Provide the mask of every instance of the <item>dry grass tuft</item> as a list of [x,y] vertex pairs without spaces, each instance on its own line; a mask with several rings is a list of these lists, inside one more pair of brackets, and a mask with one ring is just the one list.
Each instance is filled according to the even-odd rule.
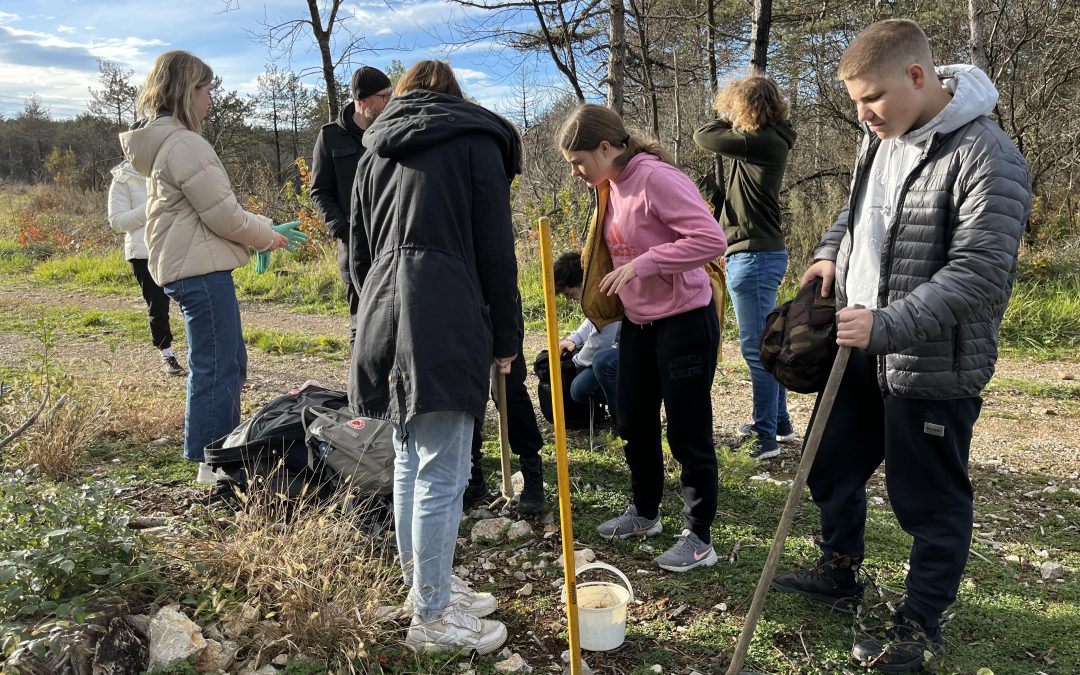
[[[400,638],[388,634],[394,625],[380,624],[375,609],[395,601],[402,588],[400,573],[392,561],[393,551],[386,534],[370,535],[355,514],[340,504],[295,503],[256,487],[250,491],[245,509],[237,513],[233,524],[202,537],[197,534],[182,544],[188,557],[194,560],[229,633],[237,634],[237,626],[247,626],[237,638],[250,654],[259,654],[262,662],[280,653],[303,654],[352,671],[356,660],[366,657],[367,647]],[[224,597],[241,598],[243,605],[232,604],[220,601]]]

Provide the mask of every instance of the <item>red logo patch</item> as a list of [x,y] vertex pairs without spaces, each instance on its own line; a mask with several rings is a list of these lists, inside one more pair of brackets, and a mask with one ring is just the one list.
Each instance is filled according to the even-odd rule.
[[365,420],[358,418],[349,421],[347,425],[355,429],[363,429],[365,426]]

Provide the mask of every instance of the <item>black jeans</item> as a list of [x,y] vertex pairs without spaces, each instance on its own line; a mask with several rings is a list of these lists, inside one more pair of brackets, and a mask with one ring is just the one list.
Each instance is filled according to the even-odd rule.
[[162,288],[156,284],[148,270],[148,260],[135,258],[129,260],[133,273],[141,289],[142,295],[148,307],[149,313],[149,323],[153,345],[160,350],[170,347],[173,341],[169,318],[169,299]]
[[972,428],[981,411],[981,397],[944,400],[901,398],[880,392],[876,374],[877,357],[853,350],[807,481],[815,502],[822,511],[822,549],[826,560],[837,554],[862,562],[867,504],[865,484],[884,459],[886,483],[891,505],[901,527],[913,537],[905,605],[907,612],[929,630],[938,628],[941,614],[954,601],[968,556],[973,520],[973,493],[967,470]]
[[620,336],[618,386],[618,430],[625,443],[625,454],[630,471],[634,504],[642,517],[656,517],[662,498],[664,486],[664,462],[661,441],[660,405],[662,401],[667,414],[667,437],[672,456],[680,463],[685,526],[705,542],[711,542],[710,528],[716,514],[717,484],[717,462],[713,440],[711,389],[716,366],[720,327],[712,302],[707,306],[643,325],[624,320]]
[[[512,361],[510,373],[506,375],[507,418],[509,442],[512,452],[520,457],[533,457],[538,456],[543,446],[543,440],[537,424],[533,403],[525,383],[527,374],[526,362],[522,352],[524,344],[519,344],[518,356]],[[472,443],[472,457],[473,467],[479,467],[481,458],[482,432],[483,423],[474,424]],[[493,382],[492,399],[497,402],[497,391]]]

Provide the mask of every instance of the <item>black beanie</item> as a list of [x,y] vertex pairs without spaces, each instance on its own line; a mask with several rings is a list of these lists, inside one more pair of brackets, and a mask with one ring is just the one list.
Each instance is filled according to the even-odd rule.
[[351,87],[352,93],[352,97],[354,101],[362,99],[377,93],[392,86],[388,77],[381,71],[373,67],[364,66],[353,74]]

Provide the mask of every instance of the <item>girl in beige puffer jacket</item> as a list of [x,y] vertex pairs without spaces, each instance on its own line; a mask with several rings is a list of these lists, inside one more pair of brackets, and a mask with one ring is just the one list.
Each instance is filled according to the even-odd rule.
[[132,130],[120,135],[125,154],[139,174],[147,177],[146,241],[150,275],[180,307],[184,315],[188,344],[188,387],[185,420],[184,458],[200,463],[199,482],[214,482],[213,472],[202,462],[206,445],[232,431],[240,422],[240,391],[246,379],[247,358],[242,333],[239,308],[231,272],[248,261],[251,249],[270,251],[287,245],[286,237],[273,230],[271,219],[242,210],[233,192],[227,175],[211,144],[199,134],[200,123],[209,110],[213,71],[202,61],[188,52],[172,51],[158,56],[136,103],[141,120]]

